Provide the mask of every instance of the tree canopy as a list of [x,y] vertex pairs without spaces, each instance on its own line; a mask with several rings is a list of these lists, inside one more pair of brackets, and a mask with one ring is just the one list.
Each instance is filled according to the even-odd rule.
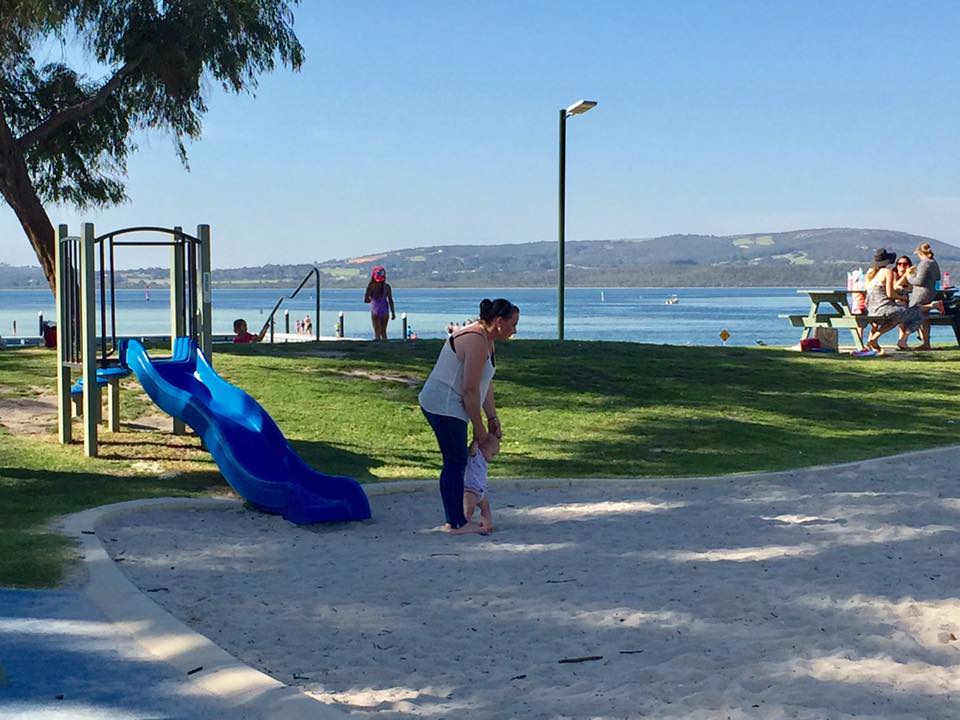
[[[0,194],[17,215],[52,288],[54,283],[54,232],[43,203],[66,203],[78,208],[105,207],[124,201],[127,158],[136,148],[135,133],[160,129],[173,135],[181,162],[188,164],[183,140],[200,138],[206,106],[203,88],[212,82],[233,93],[252,92],[261,74],[273,70],[278,62],[295,70],[303,64],[303,49],[294,32],[292,9],[300,0],[6,0],[0,4]],[[38,63],[36,49],[44,43],[68,38],[78,38],[89,55],[108,71],[101,78],[86,77],[62,62]]]

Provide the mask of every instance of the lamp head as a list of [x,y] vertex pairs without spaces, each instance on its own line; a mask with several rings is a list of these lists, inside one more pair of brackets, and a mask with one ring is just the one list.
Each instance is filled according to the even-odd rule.
[[580,100],[566,108],[566,115],[571,116],[581,114],[586,112],[597,105],[597,101],[587,100]]

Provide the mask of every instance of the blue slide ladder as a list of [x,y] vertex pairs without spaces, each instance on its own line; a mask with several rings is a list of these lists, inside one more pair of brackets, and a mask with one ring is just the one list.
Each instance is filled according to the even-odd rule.
[[126,340],[121,344],[120,361],[132,370],[151,399],[165,412],[189,425],[203,440],[225,478],[234,490],[258,510],[278,514],[296,524],[367,519],[371,517],[369,502],[359,483],[348,477],[325,475],[313,469],[300,458],[268,413],[248,394],[221,378],[213,369],[190,338],[177,337],[171,359],[152,360],[139,340]]

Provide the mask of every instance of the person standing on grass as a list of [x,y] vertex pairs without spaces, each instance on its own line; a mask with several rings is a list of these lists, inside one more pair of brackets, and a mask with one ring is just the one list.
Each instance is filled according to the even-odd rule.
[[387,326],[390,319],[396,319],[394,302],[391,287],[386,281],[386,272],[383,266],[378,265],[371,270],[371,277],[365,293],[364,302],[371,305],[371,320],[376,340],[387,340]]
[[[439,356],[418,397],[421,409],[436,437],[442,458],[442,467],[439,480],[440,491],[446,522],[444,529],[452,534],[487,534],[487,528],[466,519],[464,511],[464,476],[468,460],[468,425],[472,426],[473,441],[483,446],[489,433],[502,437],[502,427],[497,415],[493,384],[495,369],[495,341],[508,339],[516,333],[520,309],[505,298],[495,300],[485,299],[480,302],[480,319],[457,330],[443,343]],[[488,426],[482,422],[485,414]]]

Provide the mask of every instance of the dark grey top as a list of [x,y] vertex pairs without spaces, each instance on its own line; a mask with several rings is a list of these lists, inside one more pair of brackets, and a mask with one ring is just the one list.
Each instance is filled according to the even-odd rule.
[[940,268],[936,261],[931,259],[923,259],[916,267],[916,272],[909,276],[909,281],[913,287],[909,302],[910,306],[932,302],[936,297],[936,284],[941,278]]

